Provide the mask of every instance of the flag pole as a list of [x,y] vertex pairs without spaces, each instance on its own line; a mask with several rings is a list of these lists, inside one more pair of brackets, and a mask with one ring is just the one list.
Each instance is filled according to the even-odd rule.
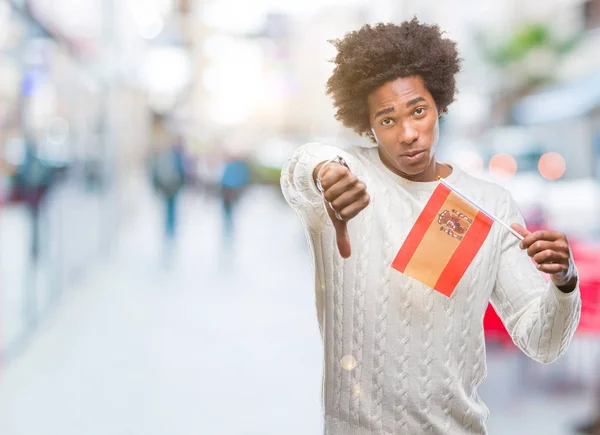
[[495,216],[488,212],[484,209],[470,200],[470,199],[455,188],[449,183],[442,178],[438,176],[438,180],[449,188],[465,200],[478,209],[487,216],[494,221],[499,223],[512,233],[517,239],[522,240],[524,237],[518,233],[508,225],[495,217]]

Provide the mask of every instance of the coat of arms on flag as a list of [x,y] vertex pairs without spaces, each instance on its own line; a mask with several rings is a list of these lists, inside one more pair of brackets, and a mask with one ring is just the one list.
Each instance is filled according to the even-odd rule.
[[493,217],[481,209],[442,180],[433,193],[404,242],[392,264],[393,268],[448,296],[450,296],[487,237],[494,221]]
[[446,210],[439,214],[438,220],[438,224],[440,224],[440,230],[445,232],[451,236],[457,238],[458,240],[462,240],[463,236],[466,232],[469,226],[474,221],[467,216],[454,209],[452,211]]

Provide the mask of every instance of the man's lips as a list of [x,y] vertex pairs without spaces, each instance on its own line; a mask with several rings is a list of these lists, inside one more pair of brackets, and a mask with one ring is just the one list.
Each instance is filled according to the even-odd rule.
[[425,150],[421,150],[417,151],[413,151],[409,153],[402,154],[401,156],[404,157],[413,157],[417,155],[425,152]]

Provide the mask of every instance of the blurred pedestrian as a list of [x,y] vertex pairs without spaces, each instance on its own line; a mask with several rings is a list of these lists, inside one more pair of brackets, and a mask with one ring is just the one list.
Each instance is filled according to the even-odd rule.
[[171,142],[169,142],[154,152],[151,158],[151,172],[153,184],[155,188],[162,198],[164,206],[164,238],[167,251],[171,250],[176,237],[177,227],[178,222],[177,217],[178,196],[185,183],[185,175],[184,152],[183,142],[181,137],[177,137]]
[[24,310],[25,322],[32,327],[37,321],[38,313],[36,291],[36,268],[40,260],[40,255],[42,212],[47,195],[53,184],[53,170],[48,163],[39,156],[35,140],[30,137],[26,137],[25,157],[23,163],[17,167],[14,176],[14,184],[15,196],[26,204],[30,217],[30,247],[29,251],[30,263],[30,271],[27,275],[27,288],[24,298]]
[[250,171],[249,166],[245,159],[241,157],[231,157],[226,160],[220,182],[220,193],[222,202],[223,218],[223,228],[225,241],[229,242],[233,239],[234,231],[234,211],[244,191],[250,182]]
[[26,138],[25,157],[22,165],[17,166],[14,177],[16,194],[19,199],[23,200],[29,210],[31,218],[31,234],[30,257],[32,262],[37,263],[39,256],[40,234],[40,217],[43,202],[52,184],[53,178],[53,172],[51,167],[42,159],[38,155],[35,141],[31,138]]
[[[467,435],[485,433],[489,412],[476,392],[486,373],[486,356],[482,318],[490,300],[518,347],[533,360],[548,364],[565,353],[577,326],[581,307],[578,277],[564,233],[543,231],[529,233],[511,193],[499,186],[473,177],[456,166],[436,161],[435,154],[439,138],[439,120],[454,100],[460,61],[455,42],[445,38],[437,25],[424,25],[416,19],[400,24],[367,25],[333,42],[338,51],[327,89],[333,98],[338,121],[371,140],[374,147],[342,149],[314,142],[299,147],[284,165],[281,176],[282,191],[305,225],[314,266],[317,312],[325,349],[323,386],[324,432],[331,435],[419,434],[423,433]],[[442,178],[504,222],[513,223],[511,230],[524,237],[520,243],[508,229],[495,224],[472,255],[450,297],[390,267],[424,207],[441,183]],[[414,267],[434,275],[446,249],[456,244],[453,238],[473,228],[469,216],[450,210],[424,218],[425,228],[449,230],[447,238],[437,252],[421,255]],[[447,279],[460,272],[449,269]],[[476,229],[471,234],[474,239],[482,234]],[[548,284],[540,272],[551,275]]]

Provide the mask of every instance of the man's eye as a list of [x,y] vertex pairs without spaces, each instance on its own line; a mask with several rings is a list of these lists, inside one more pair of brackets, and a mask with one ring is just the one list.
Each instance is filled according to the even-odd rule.
[[386,118],[381,121],[381,123],[382,125],[387,126],[392,125],[393,121],[391,118]]
[[423,114],[424,114],[425,110],[424,108],[417,108],[414,113],[419,116]]

